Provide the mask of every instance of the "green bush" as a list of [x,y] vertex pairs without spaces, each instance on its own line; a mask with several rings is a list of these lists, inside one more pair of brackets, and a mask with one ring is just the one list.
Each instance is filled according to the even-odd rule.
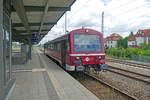
[[109,48],[111,49],[107,49],[105,50],[106,54],[107,55],[112,57],[117,58],[132,59],[130,58],[134,55],[141,56],[150,56],[150,49],[144,50],[146,49],[140,48],[142,49],[136,48],[126,48],[128,49],[120,48]]
[[146,50],[150,49],[150,43],[147,44],[143,43],[141,49]]
[[150,56],[150,49],[148,50],[142,50],[141,55],[142,56]]

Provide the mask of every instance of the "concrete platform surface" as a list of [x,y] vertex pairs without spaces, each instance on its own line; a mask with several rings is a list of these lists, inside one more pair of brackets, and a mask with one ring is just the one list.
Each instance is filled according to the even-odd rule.
[[73,78],[61,68],[48,58],[39,51],[37,50],[32,53],[32,60],[27,63],[28,64],[22,65],[13,66],[13,77],[17,78],[16,79],[16,84],[13,91],[10,96],[8,100],[99,100],[98,98],[87,89],[83,86],[77,81]]
[[126,60],[129,62],[134,63],[141,64],[145,65],[150,66],[150,63],[146,62],[137,61],[131,60]]

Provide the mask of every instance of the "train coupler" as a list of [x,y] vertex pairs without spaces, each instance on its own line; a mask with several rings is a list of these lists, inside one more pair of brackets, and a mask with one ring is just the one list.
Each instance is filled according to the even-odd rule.
[[102,64],[100,67],[101,71],[105,72],[107,68],[108,65],[106,64]]
[[94,70],[98,72],[102,71],[105,72],[107,68],[107,64],[101,64],[103,65],[99,64],[97,64],[94,66]]

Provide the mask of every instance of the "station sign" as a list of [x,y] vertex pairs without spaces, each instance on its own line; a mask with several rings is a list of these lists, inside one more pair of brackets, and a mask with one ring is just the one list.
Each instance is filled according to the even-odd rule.
[[37,36],[37,34],[32,34],[31,42],[32,41],[33,42],[37,42],[38,41]]

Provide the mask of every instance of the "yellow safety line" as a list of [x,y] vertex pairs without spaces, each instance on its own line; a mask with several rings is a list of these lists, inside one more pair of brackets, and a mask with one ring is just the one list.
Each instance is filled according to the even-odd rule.
[[53,73],[50,69],[42,58],[40,54],[39,55],[39,51],[38,54],[40,57],[40,58],[44,65],[47,70],[49,76],[52,81],[52,83],[55,88],[58,95],[61,100],[69,100],[69,98],[66,94],[64,89],[63,88],[59,83],[55,77]]

